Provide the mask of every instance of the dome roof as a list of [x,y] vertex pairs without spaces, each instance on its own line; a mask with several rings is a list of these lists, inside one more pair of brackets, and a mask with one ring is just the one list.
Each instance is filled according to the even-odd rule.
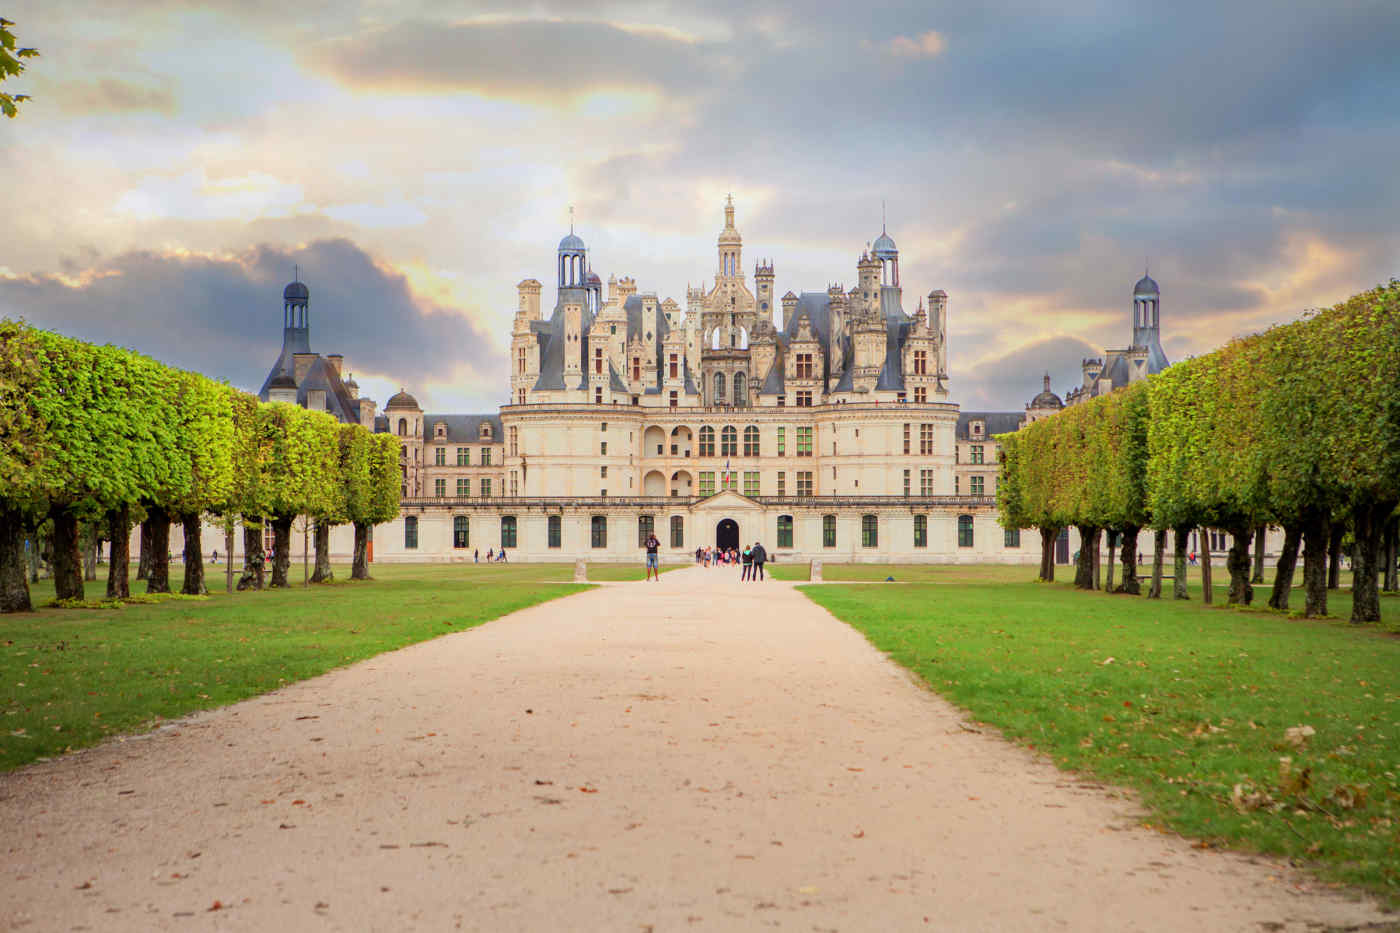
[[587,278],[587,283],[590,285],[596,285],[601,286],[602,282],[597,273],[590,271]]
[[572,232],[559,241],[558,251],[584,251],[586,248],[584,241]]
[[1033,398],[1030,405],[1031,408],[1045,408],[1062,409],[1064,405],[1061,399],[1049,389],[1043,391]]
[[392,408],[405,408],[418,409],[419,405],[414,397],[401,389],[400,392],[391,397],[385,406],[386,410]]
[[1134,285],[1134,295],[1159,295],[1159,290],[1158,284],[1149,276],[1146,275]]
[[284,301],[299,301],[304,302],[309,300],[309,290],[305,284],[299,281],[293,281],[284,288]]
[[876,258],[893,258],[897,257],[898,251],[894,241],[886,232],[882,231],[881,235],[874,241],[871,251]]
[[297,389],[297,385],[293,378],[285,370],[280,372],[270,380],[267,386],[268,390],[279,389]]

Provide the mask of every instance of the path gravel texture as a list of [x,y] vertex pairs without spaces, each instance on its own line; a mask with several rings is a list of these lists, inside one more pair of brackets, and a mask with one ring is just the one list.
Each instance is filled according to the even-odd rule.
[[1188,842],[1144,829],[1131,799],[1067,773],[989,733],[967,731],[963,716],[786,583],[740,584],[735,570],[694,568],[665,574],[660,583],[609,585],[393,653],[159,730],[0,776],[0,930],[751,930],[1314,930],[1385,922],[1377,906],[1307,880],[1274,861],[1194,849]]

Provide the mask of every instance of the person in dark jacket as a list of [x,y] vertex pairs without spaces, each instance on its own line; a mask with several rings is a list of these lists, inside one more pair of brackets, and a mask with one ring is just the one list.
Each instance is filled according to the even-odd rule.
[[766,551],[759,542],[755,542],[751,550],[753,569],[749,578],[751,580],[760,580],[764,579],[764,565],[767,561],[767,556]]
[[745,547],[741,553],[742,569],[741,580],[746,581],[750,579],[752,570],[752,554],[749,548]]

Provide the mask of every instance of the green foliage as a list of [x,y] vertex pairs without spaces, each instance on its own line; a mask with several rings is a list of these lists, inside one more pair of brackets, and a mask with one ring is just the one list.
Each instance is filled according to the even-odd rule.
[[324,412],[312,412],[284,402],[261,405],[258,412],[258,428],[262,457],[260,461],[263,501],[269,515],[286,517],[306,514],[319,517],[334,515],[342,508],[343,494],[339,492],[339,432],[336,420]]
[[[14,34],[10,28],[16,24],[0,16],[0,82],[19,75],[25,70],[24,59],[39,57],[37,49],[20,47]],[[16,117],[19,103],[30,100],[29,96],[24,94],[13,94],[0,91],[0,111],[8,118]]]
[[35,331],[22,324],[8,320],[0,320],[0,506],[34,518],[46,511],[48,498],[43,481],[47,466],[46,459],[50,451],[48,423],[36,402],[36,393],[42,377],[39,341]]
[[399,515],[400,508],[401,476],[398,460],[399,445],[391,434],[371,435],[370,464],[370,486],[371,496],[364,514],[365,520],[372,524],[381,524],[391,521]]

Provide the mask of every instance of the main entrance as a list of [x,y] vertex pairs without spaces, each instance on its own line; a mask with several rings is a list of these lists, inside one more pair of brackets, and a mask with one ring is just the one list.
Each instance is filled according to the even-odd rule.
[[739,529],[737,523],[732,519],[725,518],[716,525],[716,547],[722,550],[739,548]]

